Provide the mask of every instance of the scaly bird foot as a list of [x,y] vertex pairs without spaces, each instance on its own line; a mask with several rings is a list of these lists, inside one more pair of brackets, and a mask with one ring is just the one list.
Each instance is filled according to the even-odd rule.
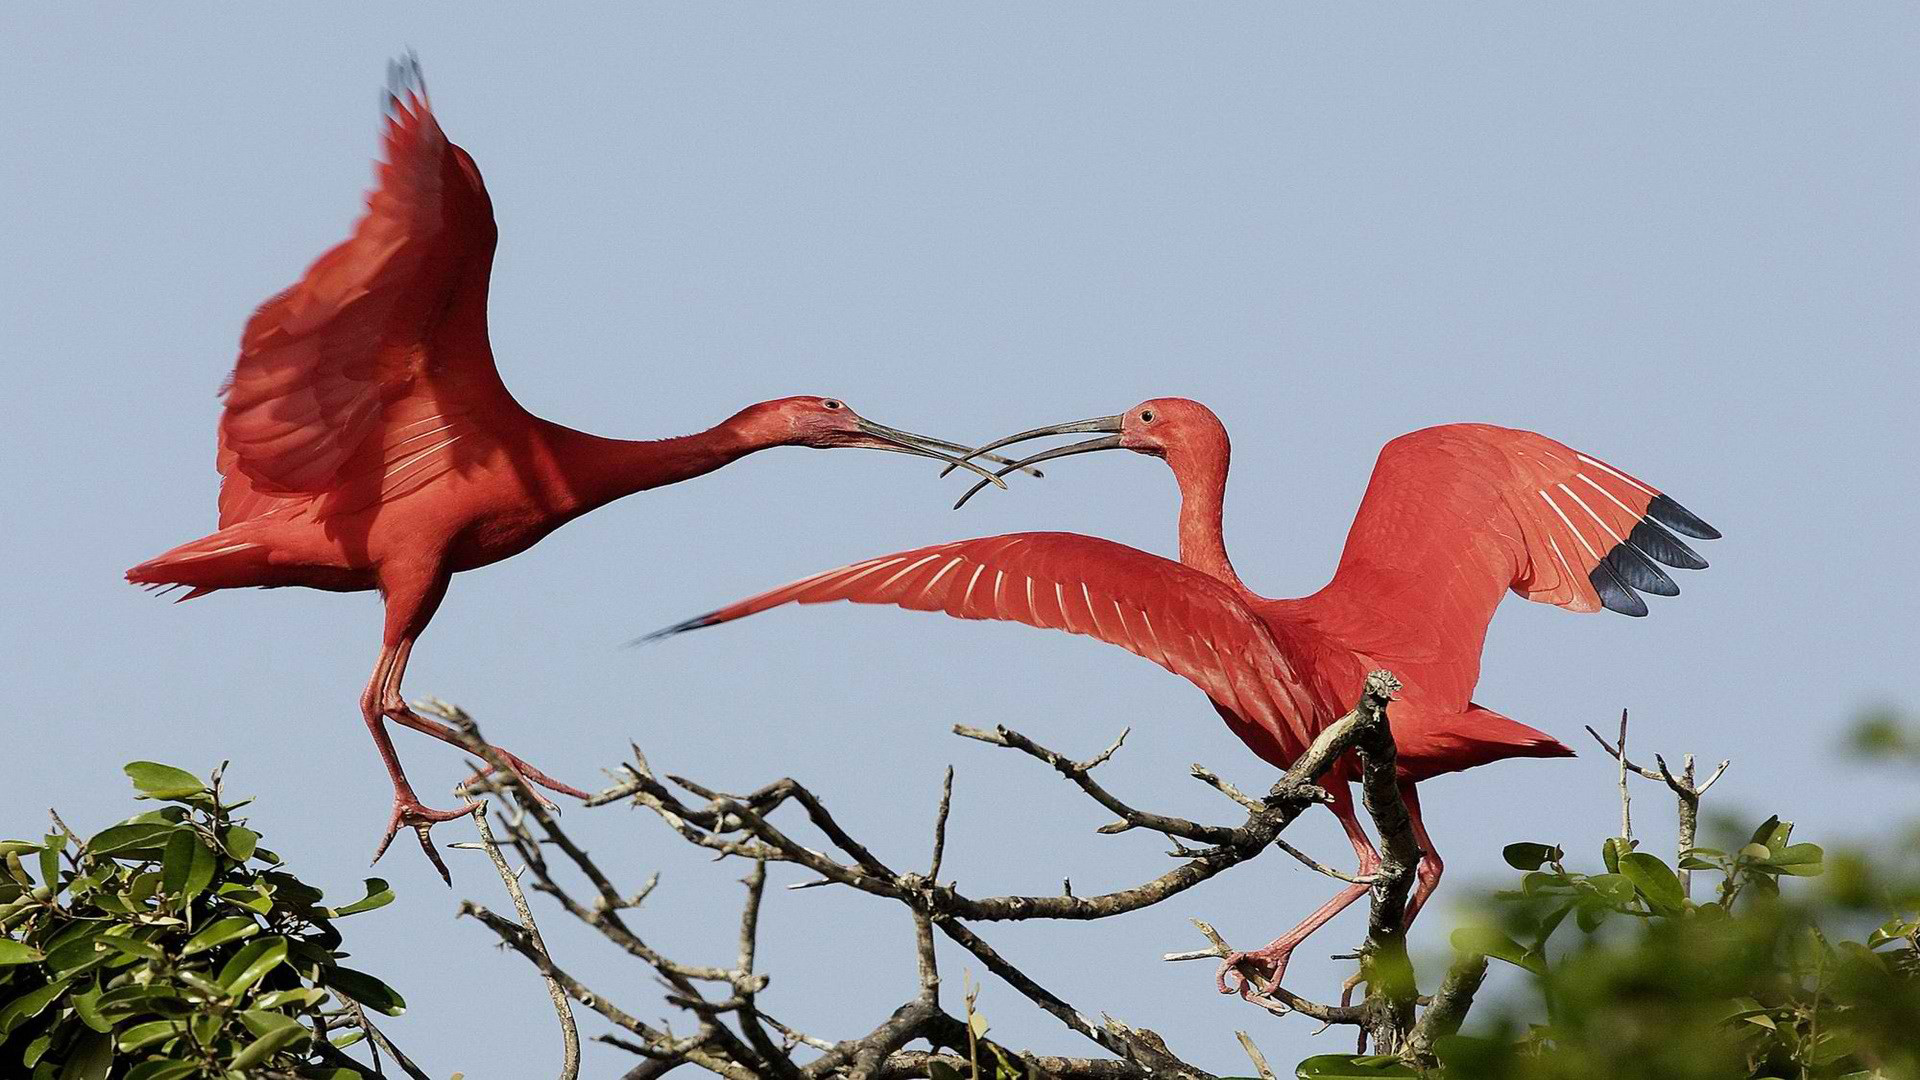
[[[1258,950],[1232,953],[1224,959],[1217,973],[1217,988],[1221,994],[1239,994],[1243,999],[1252,1000],[1255,996],[1265,997],[1278,987],[1283,977],[1292,952],[1298,943],[1283,940]],[[1229,985],[1229,978],[1237,979],[1238,986]]]
[[424,852],[450,888],[451,884],[450,872],[430,840],[430,830],[433,825],[473,814],[481,810],[481,803],[469,803],[457,810],[443,811],[428,808],[408,793],[396,793],[393,812],[383,838],[371,862],[378,863],[403,824],[415,830]]

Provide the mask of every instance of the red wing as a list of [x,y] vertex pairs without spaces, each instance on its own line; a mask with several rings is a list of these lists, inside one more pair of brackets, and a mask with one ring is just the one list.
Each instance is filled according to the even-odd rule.
[[468,411],[509,400],[493,366],[485,329],[485,295],[496,234],[489,198],[471,158],[448,141],[430,111],[416,65],[409,61],[396,68],[385,137],[386,155],[365,214],[349,239],[317,260],[299,283],[265,303],[249,321],[226,396],[221,428],[221,466],[235,492],[222,494],[223,515],[267,497],[327,491],[370,440],[399,421],[432,430]]
[[789,603],[817,603],[838,600],[944,612],[959,618],[1004,620],[1091,636],[1134,652],[1192,681],[1218,703],[1272,733],[1293,757],[1311,741],[1306,726],[1312,708],[1301,682],[1261,620],[1225,584],[1180,564],[1124,545],[1072,533],[1021,533],[959,541],[875,558],[810,577],[658,632],[654,638],[729,621]]
[[1659,566],[1698,570],[1708,564],[1672,533],[1712,540],[1718,532],[1654,488],[1599,460],[1537,434],[1474,423],[1427,428],[1395,439],[1383,449],[1331,584],[1298,604],[1310,620],[1390,665],[1411,685],[1459,710],[1468,707],[1487,625],[1504,591],[1583,613],[1606,609],[1638,617],[1648,612],[1638,591],[1675,596],[1679,588]]

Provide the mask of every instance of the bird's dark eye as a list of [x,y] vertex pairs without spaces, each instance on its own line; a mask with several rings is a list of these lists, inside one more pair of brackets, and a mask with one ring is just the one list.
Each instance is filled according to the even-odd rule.
[[1144,410],[1140,415],[1140,419],[1145,423],[1151,423],[1155,418],[1155,413],[1151,410]]
[[836,400],[828,399],[823,401],[823,406],[830,410],[837,410],[843,408],[842,403]]

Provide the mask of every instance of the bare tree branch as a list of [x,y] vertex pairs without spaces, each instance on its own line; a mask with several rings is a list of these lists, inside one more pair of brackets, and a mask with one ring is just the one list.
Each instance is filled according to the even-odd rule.
[[[517,874],[509,867],[494,838],[487,819],[488,807],[484,801],[473,817],[481,839],[481,845],[495,867],[512,901],[530,946],[543,955],[549,955],[519,882]],[[566,992],[552,976],[543,974],[560,1024],[563,1041],[563,1066],[560,1074],[561,1080],[577,1080],[579,1073],[580,1050],[576,1024]],[[496,769],[505,768],[504,760],[495,764]]]
[[[1358,1005],[1323,1005],[1279,988],[1263,1007],[1367,1029],[1381,1051],[1422,1052],[1412,1033],[1444,1034],[1462,1015],[1478,981],[1452,977],[1421,1022],[1401,925],[1419,851],[1401,792],[1385,708],[1399,684],[1386,672],[1375,672],[1353,710],[1326,728],[1262,799],[1251,798],[1200,766],[1192,774],[1233,800],[1246,814],[1240,825],[1207,824],[1134,807],[1093,779],[1093,771],[1120,750],[1126,734],[1085,761],[1069,758],[1009,728],[955,728],[960,735],[1017,751],[1052,768],[1120,821],[1102,831],[1150,830],[1172,839],[1180,864],[1146,882],[1094,896],[1075,896],[1069,884],[1057,895],[970,896],[941,878],[955,777],[949,768],[941,786],[927,873],[899,872],[837,822],[817,795],[789,777],[740,795],[720,791],[682,777],[656,774],[640,749],[590,805],[625,802],[648,809],[683,840],[706,851],[750,860],[734,966],[693,965],[672,959],[645,943],[623,917],[653,886],[626,895],[479,738],[469,719],[456,725],[495,768],[473,786],[518,804],[504,823],[504,841],[525,860],[530,889],[543,894],[659,975],[669,1003],[694,1020],[692,1035],[639,1020],[570,976],[542,948],[529,916],[518,926],[471,902],[461,907],[539,970],[559,992],[597,1012],[623,1033],[601,1037],[643,1058],[627,1076],[641,1080],[690,1064],[728,1078],[779,1077],[813,1080],[925,1076],[938,1065],[969,1073],[969,1053],[1022,1062],[1034,1077],[1214,1080],[1211,1075],[1180,1059],[1156,1033],[1075,1007],[985,941],[971,922],[1107,919],[1159,903],[1277,847],[1328,876],[1372,886],[1372,910],[1362,958],[1370,995]],[[770,862],[800,866],[809,876],[789,889],[838,885],[901,904],[912,932],[915,974],[902,1005],[865,1033],[834,1040],[800,1031],[767,1014],[759,1000],[769,977],[757,970],[758,939]],[[1111,1059],[1027,1055],[992,1042],[941,1006],[936,931],[967,951],[1004,985],[1110,1055]],[[1305,808],[1331,798],[1319,782],[1351,752],[1357,757],[1364,804],[1382,838],[1380,872],[1357,879],[1318,863],[1280,837]],[[554,850],[593,887],[591,903],[575,897],[548,853]],[[1212,949],[1196,955],[1224,955],[1232,950],[1203,922]],[[1256,1047],[1244,1041],[1258,1069],[1272,1075]],[[496,857],[502,844],[484,839]]]

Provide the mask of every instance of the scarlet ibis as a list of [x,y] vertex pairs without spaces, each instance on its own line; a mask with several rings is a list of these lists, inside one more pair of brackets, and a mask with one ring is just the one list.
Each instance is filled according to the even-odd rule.
[[[1395,438],[1382,450],[1331,583],[1307,598],[1270,600],[1247,589],[1229,561],[1221,532],[1230,455],[1227,430],[1207,407],[1183,398],[1147,400],[1124,414],[1035,429],[983,446],[983,452],[1041,436],[1079,432],[1103,435],[1026,457],[1009,468],[1082,453],[1122,448],[1163,459],[1180,487],[1179,562],[1096,537],[1067,533],[1019,533],[959,541],[883,556],[822,573],[659,631],[661,636],[729,621],[782,605],[842,600],[942,611],[959,618],[1008,620],[1092,636],[1150,659],[1200,686],[1235,734],[1265,761],[1284,769],[1357,698],[1367,671],[1385,667],[1400,676],[1405,688],[1389,709],[1405,796],[1422,854],[1407,917],[1410,922],[1438,884],[1443,865],[1422,822],[1415,783],[1508,758],[1570,756],[1573,751],[1549,735],[1471,701],[1487,626],[1504,591],[1579,612],[1648,613],[1640,592],[1675,596],[1679,588],[1660,566],[1699,570],[1708,564],[1674,534],[1709,540],[1720,534],[1668,496],[1613,466],[1539,434],[1482,424],[1439,425]],[[1263,949],[1228,956],[1217,979],[1221,992],[1271,992],[1298,943],[1368,890],[1353,883]],[[1345,759],[1323,781],[1365,877],[1378,866],[1378,854],[1356,816],[1349,787],[1358,773]]]
[[[392,65],[385,102],[385,162],[351,237],[319,258],[298,283],[264,303],[247,322],[219,426],[217,464],[221,480],[219,530],[133,567],[125,575],[134,584],[189,588],[182,600],[225,588],[298,586],[335,591],[380,590],[385,600],[384,642],[360,708],[395,789],[393,809],[376,861],[402,825],[411,826],[443,878],[448,872],[429,840],[430,826],[476,809],[430,810],[415,796],[385,730],[386,719],[459,746],[452,730],[409,710],[400,688],[410,652],[444,596],[451,575],[512,557],[579,515],[627,495],[703,475],[756,451],[778,446],[863,447],[945,460],[966,447],[872,423],[836,399],[803,395],[760,402],[697,434],[652,441],[611,440],[532,416],[510,395],[495,367],[487,334],[486,303],[496,232],[489,196],[471,155],[448,141],[433,115],[415,58]],[[525,779],[578,798],[585,794],[502,752]]]

